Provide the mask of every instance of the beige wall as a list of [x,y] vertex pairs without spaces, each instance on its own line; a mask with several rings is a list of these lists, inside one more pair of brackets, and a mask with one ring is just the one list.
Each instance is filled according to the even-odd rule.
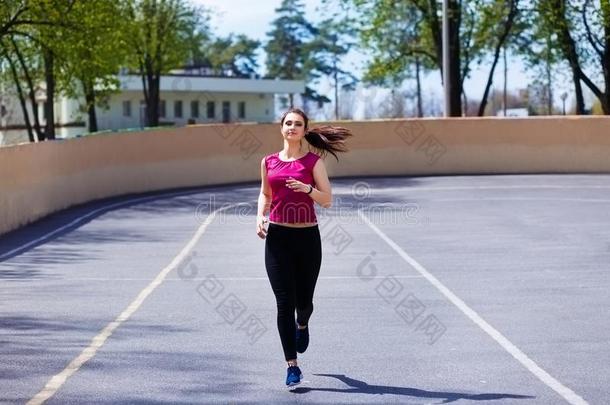
[[[182,187],[218,184],[258,180],[260,160],[264,155],[281,149],[282,143],[278,125],[206,125],[167,130],[92,136],[76,139],[0,148],[0,235],[48,214],[80,203],[117,195]],[[329,175],[337,176],[520,173],[610,173],[610,117],[550,118],[492,118],[436,119],[350,122],[336,123],[351,128],[355,136],[350,143],[352,152],[341,157],[338,165],[332,157],[326,159]]]

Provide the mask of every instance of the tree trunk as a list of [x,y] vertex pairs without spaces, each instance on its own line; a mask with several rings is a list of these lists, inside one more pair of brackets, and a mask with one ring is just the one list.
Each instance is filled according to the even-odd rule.
[[570,33],[565,11],[566,5],[565,0],[553,0],[551,3],[552,9],[559,22],[557,32],[561,42],[563,55],[570,65],[571,70],[576,92],[577,104],[576,113],[580,115],[585,112],[581,86],[581,79],[602,102],[602,108],[604,107],[603,96],[601,91],[584,73],[581,69],[578,58],[575,42]]
[[417,116],[419,117],[423,117],[422,93],[421,88],[421,81],[420,62],[419,58],[416,57],[416,86],[417,108]]
[[604,97],[600,100],[601,102],[602,109],[605,115],[610,115],[610,84],[608,81],[610,77],[605,80],[607,80],[606,85],[606,92],[604,93]]
[[159,118],[158,114],[159,102],[159,78],[152,75],[147,77],[149,93],[149,98],[146,104],[146,118],[147,126],[151,127],[155,127],[159,125]]
[[449,110],[448,115],[452,117],[461,116],[462,114],[461,96],[462,92],[462,80],[460,72],[461,61],[460,58],[460,42],[459,31],[461,23],[461,14],[460,3],[456,0],[449,0],[449,46],[450,60],[449,64],[450,68],[448,73],[449,83],[444,84],[450,86],[449,105]]
[[155,71],[153,65],[153,61],[146,55],[143,67],[145,69],[143,78],[143,82],[145,82],[144,91],[146,110],[146,126],[153,127],[159,126],[159,107],[160,95],[159,91],[160,79],[160,72]]
[[335,120],[338,120],[339,114],[339,93],[338,89],[339,85],[338,81],[337,60],[336,56],[333,61],[334,80],[335,102]]
[[495,48],[493,61],[482,100],[479,107],[478,116],[483,116],[484,114],[490,89],[493,82],[493,78],[500,55],[500,53],[511,31],[517,9],[516,4],[516,0],[512,0],[510,3],[510,9],[507,17],[506,24],[504,24],[504,29],[498,40],[498,42]]
[[496,48],[496,51],[490,72],[487,80],[486,85],[482,99],[480,104],[477,116],[482,117],[484,114],[491,86],[493,82],[493,76],[498,59],[498,53]]
[[[142,85],[145,105],[145,109],[148,104],[149,95],[147,76],[145,73],[144,66],[143,64],[140,64],[140,68]],[[147,126],[148,122],[148,118],[147,114],[144,114],[144,122],[142,122],[142,114],[141,107],[142,109],[141,103],[138,107],[140,119],[140,124],[143,126]]]
[[98,130],[96,113],[95,108],[95,104],[96,100],[94,87],[92,81],[81,81],[83,86],[87,106],[88,116],[88,124],[89,132],[97,132]]
[[585,114],[584,98],[580,81],[580,69],[577,56],[575,51],[573,39],[569,38],[570,42],[567,58],[571,69],[575,88],[577,104],[576,113],[577,115],[581,115]]
[[54,109],[55,78],[53,73],[54,65],[54,57],[51,51],[47,49],[43,50],[44,57],[46,88],[46,100],[44,106],[46,121],[44,135],[47,140],[55,140]]
[[146,97],[146,126],[155,127],[159,125],[159,118],[158,114],[159,102],[159,78],[153,74],[147,74],[148,99]]
[[603,73],[605,84],[605,92],[600,100],[604,114],[609,115],[610,113],[610,2],[607,0],[601,0],[602,19],[604,23],[604,49],[602,61]]
[[15,41],[12,38],[11,40],[14,50],[24,74],[28,88],[28,94],[32,108],[32,112],[34,121],[34,132],[38,142],[46,139],[40,125],[39,113],[38,104],[36,100],[34,83],[33,82],[27,66],[19,50]]
[[[545,69],[547,78],[547,115],[553,115],[552,107],[553,105],[552,78],[551,66],[550,55],[547,57]],[[548,47],[546,51],[550,54],[550,49]]]
[[440,68],[441,74],[441,81],[443,76],[443,66],[442,59],[443,61],[442,50],[442,29],[441,22],[438,16],[436,0],[428,0],[428,11],[427,16],[430,26],[435,47],[436,60],[437,64]]
[[575,89],[576,103],[576,114],[581,115],[585,114],[585,110],[584,97],[581,83],[579,77],[577,73],[573,71],[572,74]]
[[8,56],[8,52],[6,52],[6,59],[8,60],[12,75],[14,80],[23,114],[28,134],[28,138],[30,142],[36,142],[36,140],[33,133],[26,102],[21,85],[17,71],[12,59]]
[[503,94],[503,114],[505,118],[507,114],[507,78],[508,68],[507,64],[506,47],[504,47],[503,52],[504,73]]
[[585,113],[584,102],[580,80],[580,68],[574,42],[569,32],[565,14],[565,0],[554,0],[552,6],[553,10],[558,14],[560,21],[558,32],[562,46],[564,57],[568,62],[570,66],[574,83],[576,95],[576,114],[581,115]]

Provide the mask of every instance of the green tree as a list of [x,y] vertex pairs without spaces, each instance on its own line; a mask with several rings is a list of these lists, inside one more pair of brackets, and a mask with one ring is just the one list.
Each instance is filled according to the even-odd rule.
[[245,35],[231,35],[226,37],[210,39],[202,43],[203,45],[195,64],[199,65],[201,64],[209,66],[216,75],[227,75],[241,77],[249,77],[256,74],[258,67],[257,57],[256,52],[261,45],[260,41],[250,39]]
[[[283,0],[279,8],[275,10],[277,17],[272,23],[272,29],[267,34],[270,39],[264,49],[267,55],[267,75],[274,78],[293,80],[303,80],[307,83],[311,73],[307,69],[308,64],[311,64],[310,57],[311,48],[306,45],[313,39],[315,30],[314,26],[306,20],[304,13],[304,4],[299,0]],[[304,97],[315,97],[316,92],[307,85]],[[290,107],[294,105],[294,95],[290,93],[289,98]]]
[[[325,76],[332,79],[334,91],[335,111],[335,119],[339,118],[339,90],[354,90],[358,79],[350,72],[342,68],[341,61],[355,44],[354,40],[355,32],[349,17],[335,14],[333,16],[320,22],[315,28],[315,37],[307,46],[311,56],[306,67],[315,79]],[[325,96],[319,95],[316,101],[320,102],[327,102],[328,98]]]
[[[89,114],[89,129],[94,132],[97,128],[95,113],[96,95],[106,96],[109,91],[116,90],[117,84],[116,74],[120,65],[125,63],[125,45],[120,39],[122,35],[119,3],[102,0],[76,1],[54,0],[42,0],[26,4],[23,8],[11,10],[21,16],[9,28],[4,30],[4,37],[0,41],[10,68],[22,109],[30,141],[52,139],[55,135],[54,101],[56,93],[77,98],[84,95],[86,108]],[[38,105],[34,93],[41,82],[45,83],[46,100],[44,105],[46,124],[43,132],[38,117]],[[25,101],[27,97],[31,104],[31,120]]]
[[[407,0],[403,1],[385,0],[342,0],[343,4],[353,5],[360,15],[358,24],[364,52],[373,52],[364,80],[379,84],[396,85],[411,77],[417,81],[422,71],[431,68],[437,68],[442,75],[442,23],[440,14],[442,2],[438,0]],[[462,18],[462,8],[457,0],[450,0],[448,13],[449,17],[450,56],[452,69],[449,74],[451,84],[450,107],[449,115],[456,116],[461,115],[461,98],[464,73],[463,65],[468,66],[471,58],[463,49],[462,42],[471,40],[472,28],[463,23],[471,20]],[[422,112],[421,90],[418,106]],[[472,2],[463,2],[466,6]],[[460,35],[460,30],[464,31],[464,35]]]
[[[481,0],[475,0],[462,3],[457,0],[449,0],[447,13],[448,17],[448,27],[449,65],[451,69],[447,75],[450,83],[443,83],[444,86],[450,86],[448,116],[460,116],[462,112],[461,96],[463,92],[463,79],[469,76],[471,58],[477,57],[476,50],[468,47],[474,30],[473,24],[476,19],[470,18],[473,14],[464,11],[462,5],[469,8],[465,11],[476,10]],[[428,46],[429,53],[435,56],[435,63],[443,78],[442,47],[442,20],[440,11],[442,10],[442,1],[434,0],[411,0],[421,13],[425,22],[422,38]]]
[[77,2],[71,11],[71,17],[74,21],[74,28],[65,31],[62,37],[59,61],[64,93],[73,98],[84,97],[83,110],[87,112],[89,132],[94,132],[98,130],[95,106],[105,107],[104,101],[112,94],[119,91],[119,82],[117,76],[119,69],[127,63],[128,52],[125,31],[127,20],[125,10],[120,7],[118,3],[105,0],[89,0],[85,2]]
[[196,8],[187,4],[185,0],[129,0],[127,10],[130,21],[127,30],[128,43],[131,50],[131,64],[141,76],[146,107],[146,126],[159,126],[160,84],[161,75],[181,66],[187,61],[194,47],[192,42],[193,38],[199,38],[203,36],[194,35],[195,29],[204,29],[207,20],[204,16],[207,12],[201,8]]
[[493,80],[494,73],[502,51],[509,41],[511,34],[516,36],[514,32],[516,21],[519,16],[519,0],[494,0],[485,3],[480,11],[480,21],[477,25],[476,33],[475,37],[485,54],[491,53],[491,58],[492,62],[483,96],[479,106],[478,116],[484,115]]
[[[57,51],[62,45],[61,37],[63,32],[68,29],[72,29],[71,12],[76,1],[48,0],[41,0],[34,2],[22,2],[8,0],[0,16],[2,20],[0,28],[0,46],[4,57],[9,66],[18,95],[28,131],[28,135],[31,141],[55,138],[54,102],[56,90],[56,74],[58,70],[55,63]],[[38,104],[35,99],[35,93],[40,81],[45,81],[45,91],[44,114],[46,122],[43,132],[38,117]],[[33,114],[33,129],[25,101],[26,96],[30,99]]]
[[[422,70],[437,68],[443,78],[442,47],[442,0],[407,0],[403,1],[383,0],[342,0],[344,4],[351,4],[360,11],[360,34],[364,51],[373,51],[373,56],[368,68],[366,79],[381,82],[386,81],[395,85],[410,77],[418,77]],[[512,34],[515,20],[518,14],[517,0],[474,0],[466,2],[450,0],[448,9],[449,25],[449,50],[451,70],[448,74],[450,82],[443,85],[450,85],[449,115],[458,116],[462,114],[462,100],[464,80],[470,76],[473,62],[482,63],[492,53],[491,66],[488,76],[488,83],[480,105],[479,112],[484,110],[501,49]],[[421,111],[421,95],[418,102]]]
[[[517,30],[518,34],[514,39],[512,47],[515,53],[523,57],[527,70],[533,73],[537,89],[544,89],[548,92],[543,99],[547,103],[546,107],[547,115],[552,113],[553,96],[552,91],[554,83],[554,73],[563,58],[555,28],[550,23],[549,19],[542,17],[541,3],[530,3],[522,9],[522,17],[523,29]],[[584,111],[584,104],[581,85],[577,85],[575,90],[577,95],[578,103]],[[545,83],[541,88],[540,79],[544,78]],[[536,114],[543,113],[538,108]]]
[[[584,100],[581,83],[585,84],[599,100],[605,114],[610,114],[610,0],[600,0],[596,2],[588,0],[582,1],[552,0],[538,0],[536,4],[541,22],[556,35],[558,47],[561,51],[564,60],[569,64],[572,74],[576,94],[578,115],[584,113]],[[603,90],[593,80],[600,76],[604,83]]]
[[423,108],[421,86],[421,75],[427,70],[434,69],[436,57],[430,50],[430,45],[423,36],[423,32],[426,27],[423,14],[412,2],[399,2],[393,5],[386,0],[373,2],[358,0],[357,4],[362,15],[360,22],[359,30],[363,48],[371,55],[362,80],[366,83],[394,88],[401,85],[406,80],[414,79],[416,84],[416,100],[418,116],[423,116]]
[[0,11],[0,40],[11,33],[20,26],[25,24],[29,24],[29,20],[27,14],[28,8],[24,2],[19,0],[2,0]]
[[[314,101],[320,106],[331,101],[326,95],[318,93],[313,86],[319,83],[323,76],[332,79],[335,90],[335,115],[338,115],[338,101],[339,87],[350,89],[354,87],[357,80],[354,75],[342,68],[340,59],[347,54],[353,45],[353,30],[350,25],[346,24],[347,19],[336,14],[330,16],[317,24],[313,24],[306,19],[304,13],[304,4],[299,0],[283,0],[281,6],[276,9],[277,17],[272,23],[273,29],[267,34],[270,38],[265,47],[267,55],[267,69],[269,77],[274,77],[292,80],[303,80],[306,84],[305,91],[302,95],[305,110],[309,101]],[[294,94],[289,94],[289,104],[294,105]]]
[[70,77],[58,79],[61,70],[60,65],[66,43],[64,37],[67,31],[77,29],[74,10],[78,0],[40,0],[32,3],[31,10],[34,19],[40,21],[46,18],[51,23],[32,26],[34,35],[30,38],[40,45],[40,51],[43,62],[45,87],[45,93],[44,112],[45,122],[44,139],[55,139],[55,95],[61,93]]
[[[2,80],[15,89],[18,98],[30,143],[45,139],[41,128],[38,111],[38,104],[35,93],[38,84],[43,80],[41,64],[41,59],[38,54],[38,48],[33,46],[31,41],[29,41],[12,35],[5,35],[0,42],[0,48],[3,65],[6,66],[6,73]],[[27,107],[30,102],[32,117]]]
[[[50,15],[40,15],[32,11],[36,9],[37,2],[29,2],[22,0],[1,0],[0,5],[0,40],[8,35],[14,34],[23,27],[42,26],[62,26],[62,22],[53,20]],[[71,5],[76,0],[64,1],[64,5]],[[40,0],[40,4],[48,3],[49,0]]]

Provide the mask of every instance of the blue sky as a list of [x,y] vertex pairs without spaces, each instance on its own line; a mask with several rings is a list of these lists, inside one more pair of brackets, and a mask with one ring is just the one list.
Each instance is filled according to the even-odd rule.
[[[267,38],[266,34],[271,28],[271,23],[275,17],[275,9],[281,4],[281,0],[191,0],[196,4],[201,4],[213,10],[212,24],[214,33],[222,36],[232,33],[243,33],[252,38],[265,42]],[[474,70],[471,76],[465,83],[466,92],[470,100],[481,99],[490,66],[484,65],[478,70]],[[526,87],[529,80],[528,75],[520,61],[510,61],[508,71],[508,89],[512,90]],[[425,94],[433,93],[439,98],[442,94],[442,88],[440,84],[440,73],[432,72],[424,81],[423,90]],[[322,0],[305,0],[307,17],[313,21],[323,17],[325,13],[319,9]],[[361,55],[355,54],[346,59],[347,67],[356,71],[356,76],[362,69],[366,59]],[[502,65],[499,63],[496,69],[494,81],[496,88],[501,89],[503,85]],[[555,91],[555,105],[560,106],[559,94],[565,91],[571,94],[570,87],[558,87]],[[264,54],[261,50],[260,66],[264,68]],[[572,102],[569,97],[566,107]]]

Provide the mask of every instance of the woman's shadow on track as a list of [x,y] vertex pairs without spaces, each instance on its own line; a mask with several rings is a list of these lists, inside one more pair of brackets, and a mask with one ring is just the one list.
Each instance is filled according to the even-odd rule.
[[369,385],[368,383],[348,377],[342,374],[312,374],[318,376],[329,377],[336,378],[350,387],[345,389],[331,388],[320,388],[298,387],[290,391],[299,394],[316,391],[332,392],[354,394],[368,394],[381,395],[385,394],[400,395],[423,398],[436,398],[445,400],[441,403],[450,403],[461,399],[470,400],[495,400],[508,398],[515,399],[531,399],[536,397],[531,396],[500,393],[466,394],[468,393],[450,392],[429,391],[413,388],[376,385]]

